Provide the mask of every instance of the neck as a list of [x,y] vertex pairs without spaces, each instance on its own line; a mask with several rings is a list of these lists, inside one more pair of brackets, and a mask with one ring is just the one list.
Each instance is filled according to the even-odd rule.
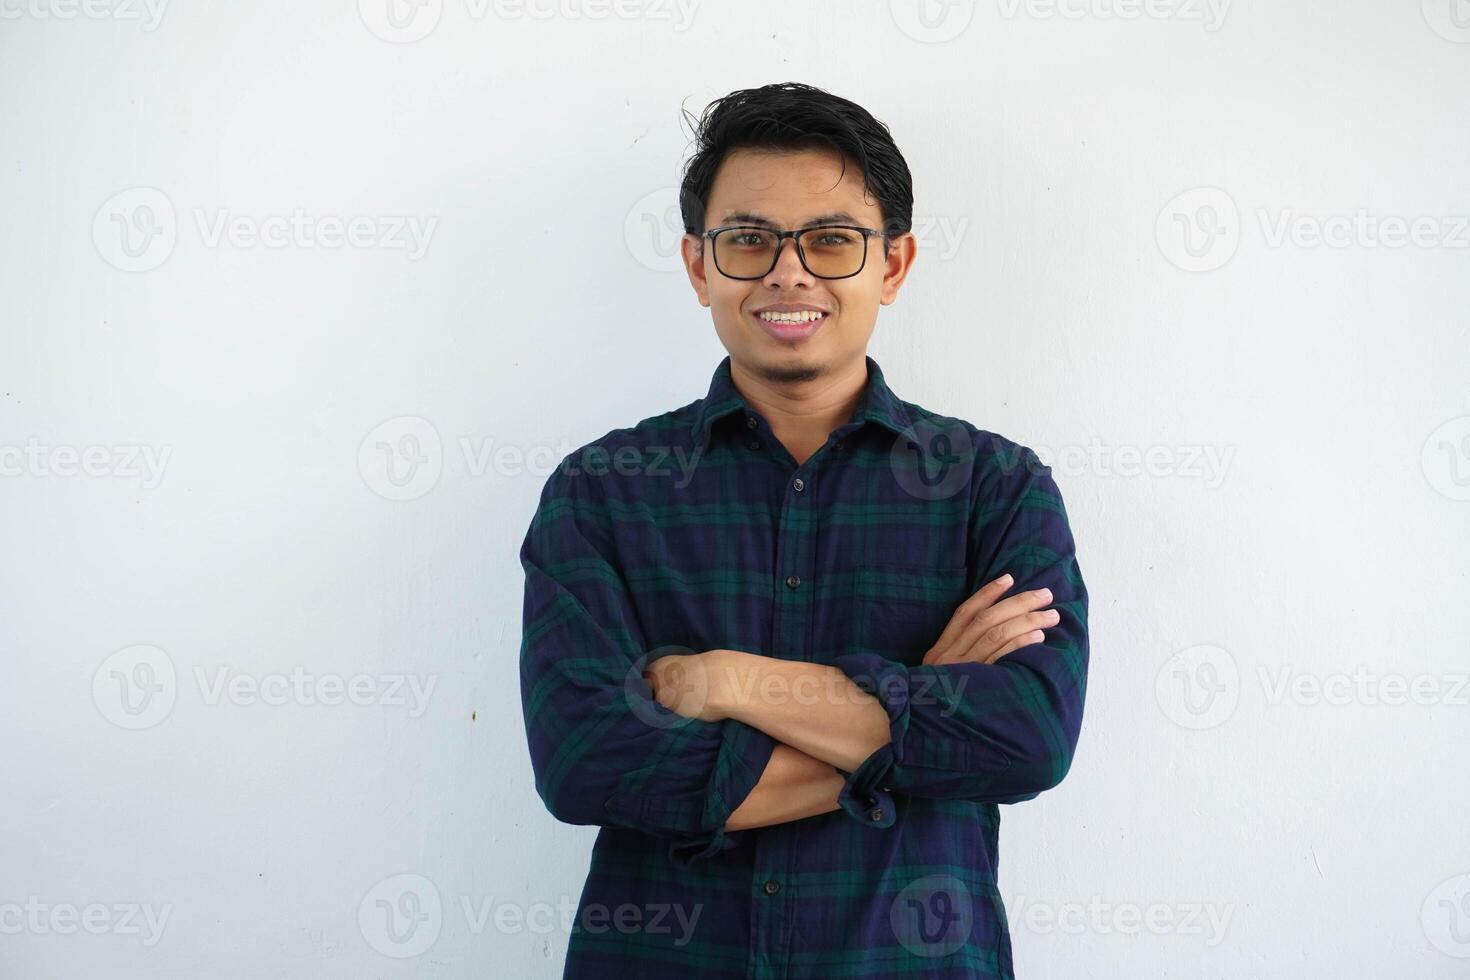
[[849,420],[868,380],[866,360],[860,357],[853,363],[833,368],[825,366],[749,370],[731,360],[731,379],[738,392],[769,421],[776,436],[800,464],[825,443],[833,430]]

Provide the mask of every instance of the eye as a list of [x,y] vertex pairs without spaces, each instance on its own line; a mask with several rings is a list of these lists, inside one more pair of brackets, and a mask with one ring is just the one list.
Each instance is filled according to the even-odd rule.
[[855,244],[856,236],[849,232],[840,230],[829,230],[823,232],[815,237],[809,244],[819,248],[840,248]]

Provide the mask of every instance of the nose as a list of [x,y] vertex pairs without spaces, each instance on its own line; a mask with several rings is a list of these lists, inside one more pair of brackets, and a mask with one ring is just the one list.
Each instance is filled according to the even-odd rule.
[[795,239],[787,238],[779,242],[776,264],[764,279],[763,284],[776,289],[800,284],[810,286],[814,284],[815,279],[801,263]]

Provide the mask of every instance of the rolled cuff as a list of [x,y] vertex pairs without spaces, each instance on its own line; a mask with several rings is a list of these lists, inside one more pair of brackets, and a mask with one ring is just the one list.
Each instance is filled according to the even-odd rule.
[[[727,831],[724,826],[731,814],[748,796],[760,779],[775,748],[775,740],[760,730],[732,719],[719,722],[722,727],[721,740],[713,771],[705,793],[697,830],[672,835],[667,850],[673,864],[683,868],[740,844],[749,830]],[[642,811],[663,809],[663,801],[645,798],[639,807]]]
[[875,654],[840,655],[831,662],[844,672],[855,685],[879,701],[889,716],[889,741],[878,747],[850,773],[838,769],[845,781],[838,797],[839,805],[849,816],[867,826],[880,829],[892,826],[896,819],[896,807],[893,794],[885,784],[890,771],[902,758],[902,749],[910,721],[908,672],[904,665]]

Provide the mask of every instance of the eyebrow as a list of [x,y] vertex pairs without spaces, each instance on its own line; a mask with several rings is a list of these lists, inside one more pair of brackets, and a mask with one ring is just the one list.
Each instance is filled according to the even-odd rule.
[[[776,223],[754,212],[737,211],[727,213],[721,221],[720,225],[748,225],[776,229]],[[821,225],[838,223],[856,225],[862,224],[855,218],[844,211],[826,213],[812,218],[803,223],[800,227],[805,228]]]

